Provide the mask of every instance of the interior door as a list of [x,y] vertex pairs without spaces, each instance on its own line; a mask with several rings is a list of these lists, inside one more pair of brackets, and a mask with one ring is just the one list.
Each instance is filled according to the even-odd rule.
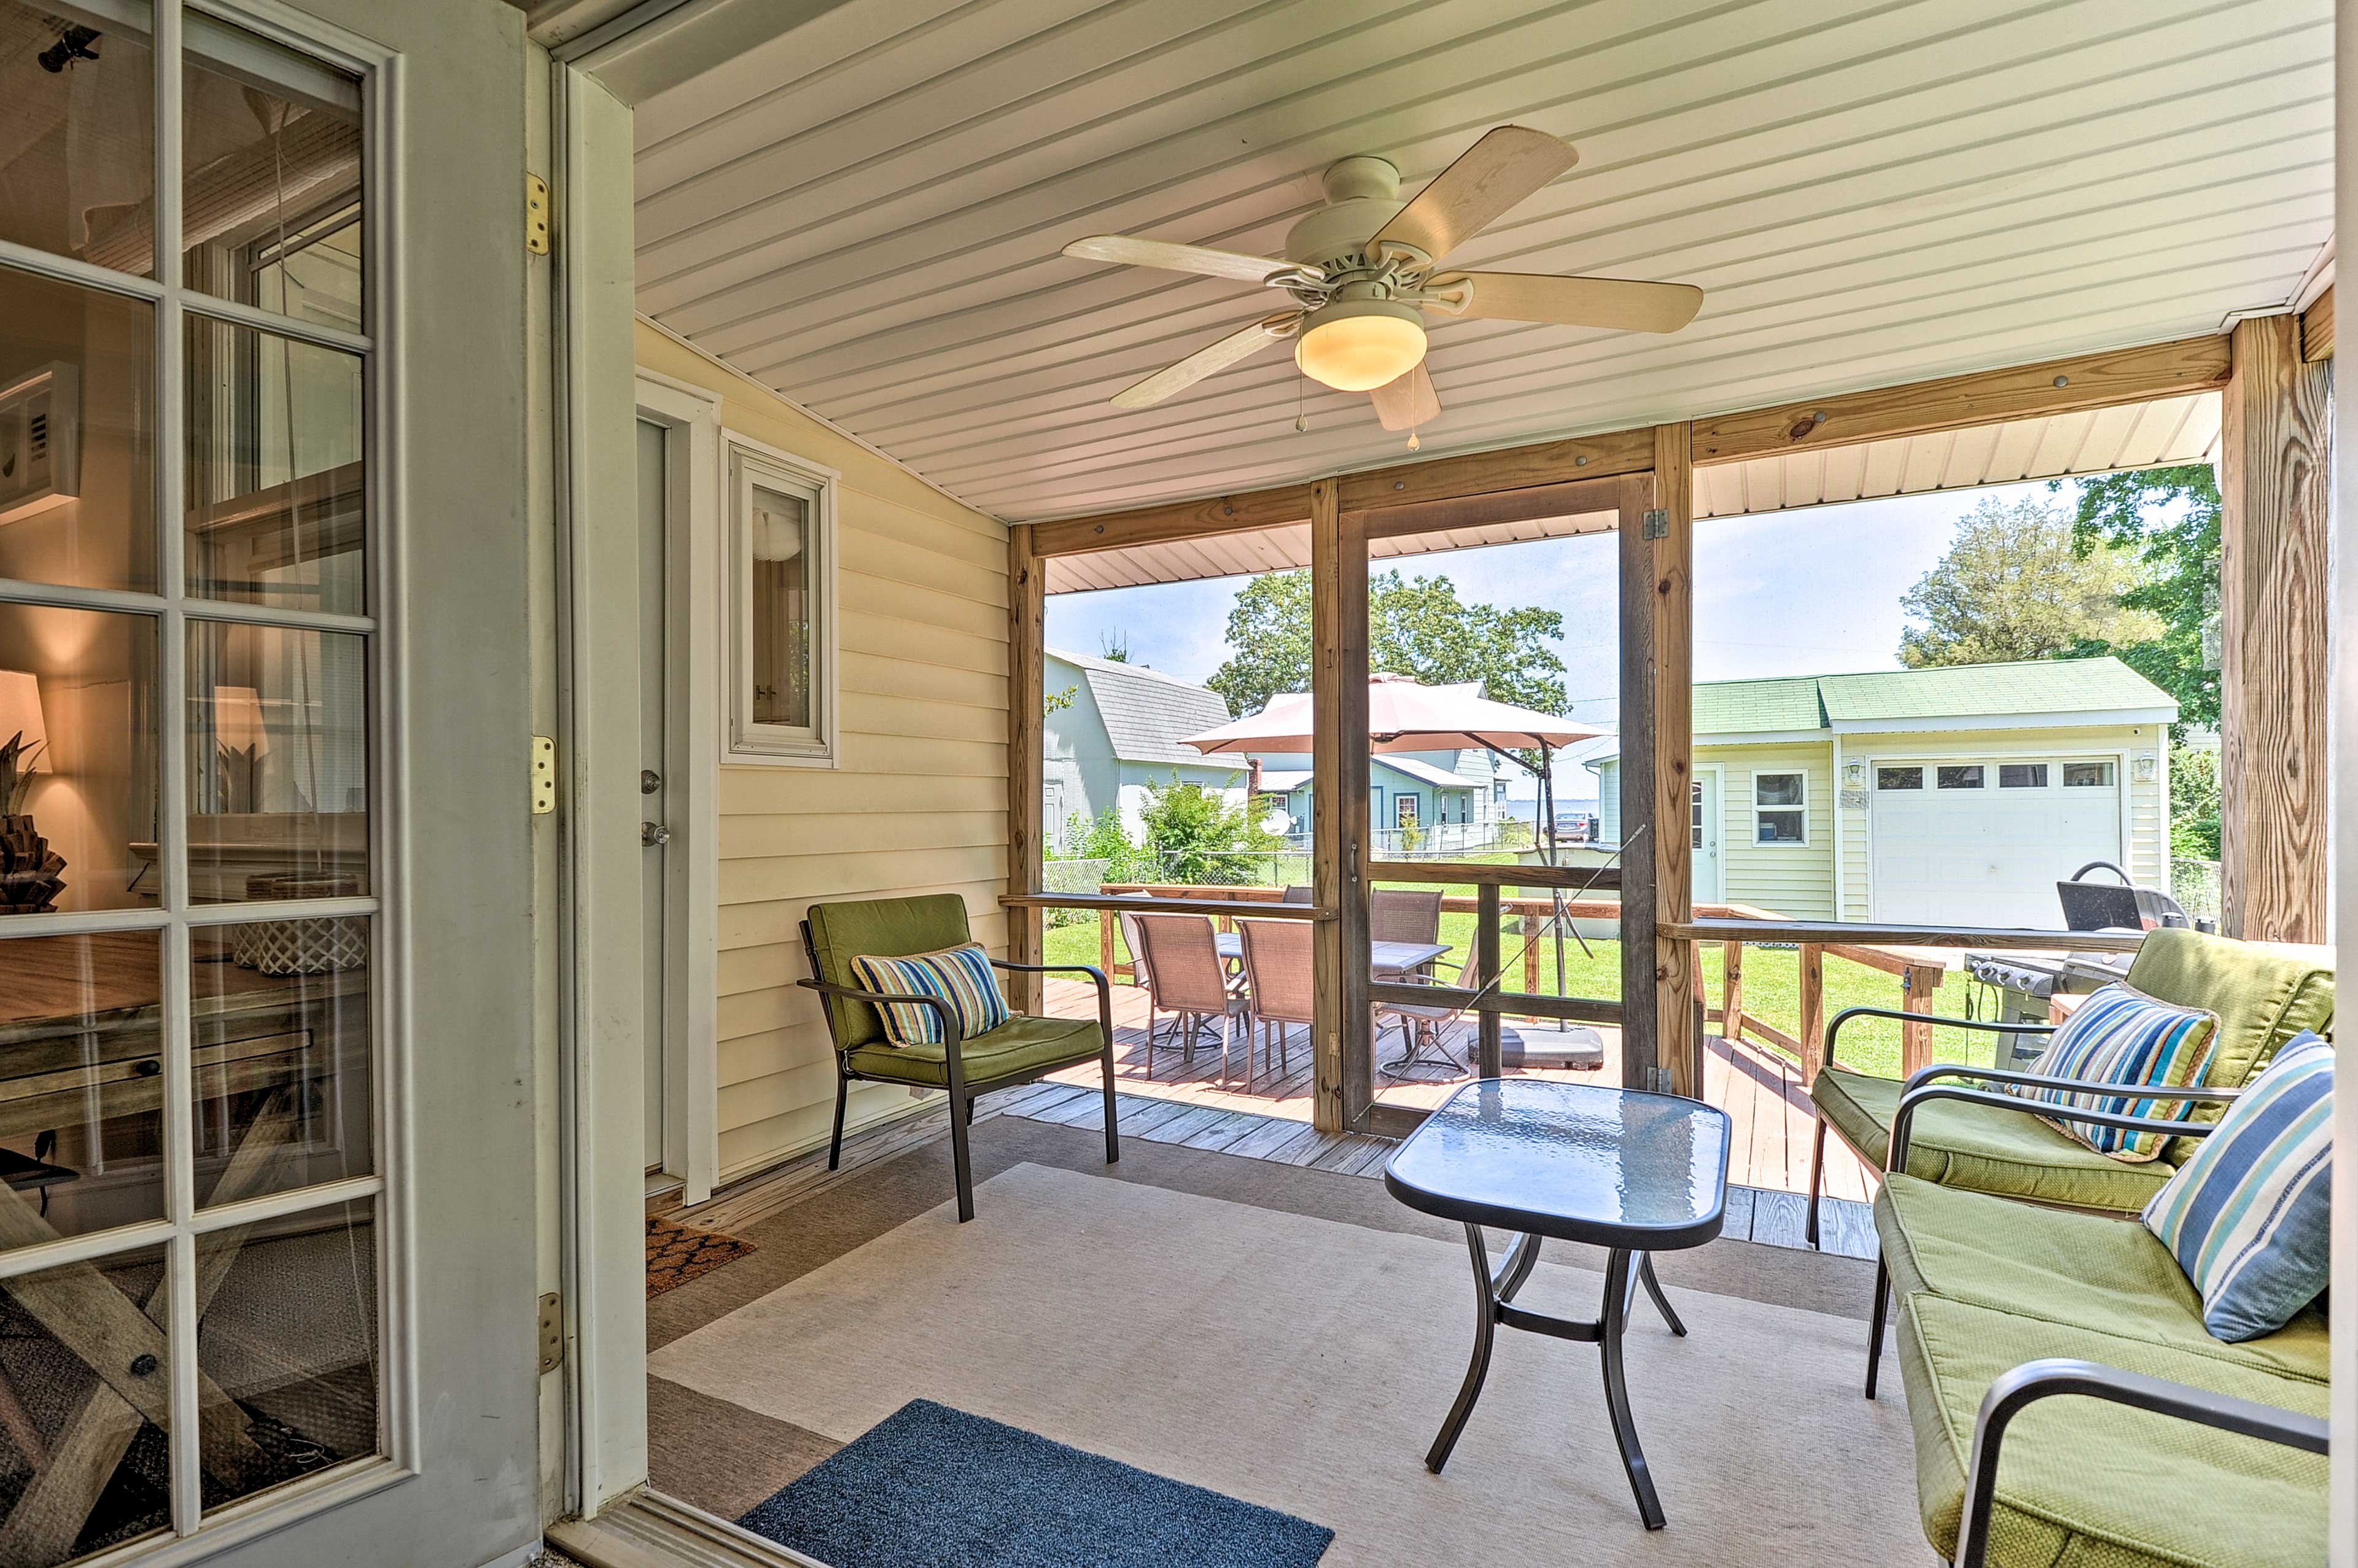
[[643,1162],[651,1173],[665,1167],[664,1132],[665,1109],[668,863],[667,650],[666,429],[651,420],[636,422],[639,563],[639,706],[642,874],[644,1022],[642,1052],[644,1082]]

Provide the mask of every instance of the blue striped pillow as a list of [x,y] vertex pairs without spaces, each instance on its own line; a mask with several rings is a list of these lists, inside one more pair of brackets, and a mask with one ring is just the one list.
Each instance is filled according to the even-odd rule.
[[[2212,1012],[2161,1002],[2119,983],[2103,988],[2083,1001],[2054,1036],[2038,1068],[2043,1076],[2071,1078],[2090,1084],[2089,1091],[2024,1086],[2002,1086],[2010,1092],[2064,1112],[2076,1108],[2165,1119],[2182,1119],[2191,1112],[2190,1103],[2154,1101],[2123,1090],[2189,1087],[2200,1081],[2218,1021]],[[2122,1162],[2147,1162],[2158,1156],[2163,1141],[2159,1134],[2127,1131],[2040,1110],[2041,1118],[2093,1150]]]
[[[851,968],[862,989],[892,995],[928,995],[947,1002],[957,1020],[961,1039],[970,1039],[1003,1025],[1011,1014],[986,953],[979,944],[903,957],[855,957]],[[879,1003],[888,1040],[894,1045],[937,1044],[944,1039],[939,1013],[924,1005]]]
[[2221,1340],[2242,1341],[2278,1330],[2324,1291],[2328,1282],[2333,1061],[2331,1044],[2307,1032],[2291,1041],[2226,1110],[2218,1125],[2144,1210],[2143,1222],[2168,1246],[2203,1298],[2205,1327]]

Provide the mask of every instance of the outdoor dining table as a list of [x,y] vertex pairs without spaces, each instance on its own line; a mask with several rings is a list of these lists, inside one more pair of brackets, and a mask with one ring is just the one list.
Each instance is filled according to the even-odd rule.
[[[1446,944],[1378,941],[1370,943],[1370,968],[1373,978],[1390,981],[1410,975],[1451,951]],[[1242,936],[1236,932],[1217,933],[1216,946],[1224,962],[1242,962]]]
[[[1653,1271],[1651,1251],[1698,1247],[1717,1237],[1723,1226],[1730,1140],[1730,1119],[1719,1108],[1680,1097],[1604,1087],[1522,1079],[1482,1079],[1458,1088],[1389,1159],[1383,1180],[1394,1197],[1413,1209],[1464,1224],[1475,1278],[1477,1316],[1472,1358],[1459,1393],[1426,1457],[1427,1469],[1440,1474],[1480,1394],[1498,1325],[1599,1346],[1609,1421],[1646,1530],[1662,1529],[1664,1515],[1633,1422],[1620,1350],[1636,1290],[1642,1283],[1674,1336],[1687,1334]],[[1571,1321],[1514,1304],[1536,1263],[1542,1237],[1588,1243],[1608,1250],[1599,1319]],[[1495,1271],[1485,1248],[1484,1225],[1516,1234]]]

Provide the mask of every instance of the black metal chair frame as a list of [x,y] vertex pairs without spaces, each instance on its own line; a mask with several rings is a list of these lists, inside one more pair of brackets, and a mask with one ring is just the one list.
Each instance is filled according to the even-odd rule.
[[[1074,1063],[1067,1062],[1017,1072],[974,1084],[968,1083],[961,1051],[963,1041],[955,1010],[940,999],[921,995],[891,995],[830,984],[811,977],[796,983],[823,996],[880,1006],[915,1004],[930,1008],[941,1022],[959,1223],[972,1220],[975,1211],[968,1132],[977,1095],[1034,1082]],[[1107,1163],[1117,1163],[1120,1158],[1109,982],[1101,969],[1087,965],[1025,965],[990,958],[994,969],[1026,974],[1076,973],[1090,976],[1098,991]],[[829,1171],[838,1169],[849,1085],[856,1080],[910,1086],[907,1080],[860,1074],[849,1065],[848,1049],[837,1042],[838,1086],[827,1162]],[[814,978],[820,965],[807,920],[799,926]],[[831,1041],[835,1031],[832,1012],[827,1017]]]
[[[1846,1009],[1837,1014],[1826,1030],[1824,1061],[1830,1065],[1835,1061],[1835,1045],[1842,1027],[1855,1018],[1872,1017],[1995,1033],[2052,1035],[2060,1025],[2010,1024],[1997,1022],[1939,1017],[1880,1007],[1862,1006]],[[1830,1125],[1824,1115],[1813,1113],[1814,1129],[1804,1238],[1812,1249],[1821,1247],[1820,1206],[1823,1190],[1825,1141]],[[1950,1070],[1947,1065],[1933,1065],[1910,1076],[1905,1087],[1911,1087],[1931,1075]],[[1869,1152],[1857,1148],[1836,1129],[1835,1132],[1861,1161],[1872,1161]]]
[[[1903,1173],[1916,1112],[1922,1105],[1943,1099],[2022,1111],[2030,1103],[2012,1095],[1931,1080],[1943,1076],[2066,1088],[2081,1093],[2102,1092],[2085,1080],[1941,1064],[1912,1076],[1894,1116],[1886,1173]],[[2068,1119],[2125,1130],[2195,1139],[2210,1135],[2219,1124],[2135,1116],[2105,1110],[2055,1107],[2054,1111]],[[1888,1263],[1878,1247],[1865,1398],[1875,1400],[1891,1286]],[[2229,1103],[2241,1097],[2243,1090],[2221,1088],[2149,1088],[2107,1098],[2191,1103]]]
[[2093,1398],[2320,1455],[2328,1454],[2329,1422],[2270,1406],[2092,1362],[2061,1357],[2033,1360],[2012,1368],[1995,1380],[1981,1403],[1975,1423],[1954,1568],[1987,1568],[2002,1444],[2012,1419],[2040,1400],[2061,1396]]

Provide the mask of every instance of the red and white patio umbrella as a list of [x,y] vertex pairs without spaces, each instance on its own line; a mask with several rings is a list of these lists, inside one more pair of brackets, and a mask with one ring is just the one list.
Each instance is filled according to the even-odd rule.
[[[1533,770],[1539,780],[1545,859],[1552,866],[1557,859],[1552,771],[1556,749],[1610,733],[1595,726],[1488,699],[1481,695],[1479,683],[1430,687],[1400,674],[1379,673],[1369,676],[1368,732],[1376,753],[1483,749]],[[1308,693],[1277,696],[1260,712],[1182,740],[1184,743],[1207,755],[1264,752],[1307,752],[1314,750],[1313,700]],[[1559,993],[1563,984],[1563,933],[1568,925],[1562,888],[1551,889]],[[1541,753],[1536,768],[1521,753],[1532,751]]]
[[[1507,752],[1532,750],[1547,752],[1608,733],[1597,727],[1486,698],[1477,683],[1429,687],[1402,675],[1378,672],[1369,677],[1368,730],[1377,753],[1473,749]],[[1206,754],[1308,752],[1314,749],[1312,697],[1295,692],[1274,697],[1261,712],[1184,739],[1182,742]]]

